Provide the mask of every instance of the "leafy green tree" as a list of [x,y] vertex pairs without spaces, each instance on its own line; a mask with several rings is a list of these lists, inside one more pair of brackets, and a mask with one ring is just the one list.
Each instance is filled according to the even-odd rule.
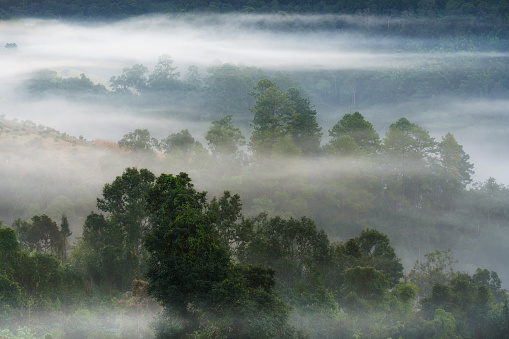
[[291,123],[292,132],[291,130],[292,139],[296,146],[301,150],[303,154],[308,155],[319,153],[322,133],[321,132],[322,128],[318,126],[316,119],[317,111],[311,108],[311,104],[309,99],[302,97],[301,92],[297,89],[292,87],[287,90],[287,95],[289,100],[294,103],[295,112],[296,116]]
[[400,259],[396,255],[394,249],[390,244],[390,240],[388,236],[374,229],[369,229],[369,228],[362,231],[360,235],[356,239],[356,241],[362,254],[370,257],[370,264],[376,269],[385,273],[387,277],[390,287],[394,287],[403,276],[403,266]]
[[427,160],[433,156],[437,152],[435,139],[429,136],[429,132],[418,125],[409,121],[405,118],[401,118],[395,123],[390,125],[390,126],[383,141],[384,148],[387,153],[393,157],[411,160]]
[[234,155],[239,152],[239,147],[245,145],[244,137],[242,135],[241,131],[231,123],[232,115],[228,115],[220,119],[212,121],[212,125],[208,130],[205,137],[212,152],[216,157],[229,156]]
[[213,226],[218,233],[218,235],[223,247],[229,249],[231,255],[235,258],[237,251],[252,234],[252,228],[250,222],[245,222],[242,213],[242,206],[239,194],[231,195],[230,191],[225,191],[223,195],[219,199],[215,197],[212,199],[208,205],[207,212],[211,219]]
[[121,230],[110,223],[105,219],[104,215],[91,212],[86,219],[83,228],[83,238],[76,244],[71,256],[71,260],[74,264],[82,269],[87,278],[108,292],[115,290],[126,290],[131,282],[131,273],[127,268],[130,263],[126,263]]
[[437,339],[454,338],[458,338],[456,330],[456,320],[453,314],[447,312],[442,309],[436,309],[434,314],[433,323],[432,322],[435,333],[436,334],[432,337]]
[[195,140],[187,129],[186,129],[176,133],[172,133],[166,138],[161,141],[161,148],[164,153],[181,152],[185,154],[189,153],[194,147],[201,146],[198,141]]
[[155,65],[153,73],[150,74],[148,80],[148,86],[151,90],[162,91],[167,91],[179,89],[181,87],[181,83],[179,79],[180,75],[180,72],[176,71],[178,67],[174,67],[172,58],[168,54],[160,56],[156,65]]
[[429,295],[431,292],[433,284],[438,283],[443,284],[447,284],[454,275],[454,271],[452,265],[458,261],[454,259],[451,249],[446,250],[436,250],[432,252],[428,252],[424,254],[426,261],[422,261],[416,260],[413,269],[408,273],[408,278],[410,282],[418,286],[419,289],[418,296],[423,297]]
[[122,175],[117,177],[111,184],[106,184],[103,189],[102,198],[97,198],[97,207],[102,211],[108,213],[108,224],[112,227],[118,229],[121,237],[121,243],[116,245],[120,247],[132,277],[136,279],[140,279],[142,274],[142,255],[143,251],[142,240],[145,233],[148,229],[148,216],[145,207],[146,195],[153,185],[155,180],[154,174],[146,169],[138,170],[134,168],[127,168]]
[[64,213],[61,218],[60,231],[62,235],[66,238],[68,238],[72,233],[70,230],[68,219],[66,215]]
[[254,115],[252,123],[253,129],[249,145],[251,150],[258,154],[271,154],[276,140],[292,133],[291,123],[294,118],[295,112],[295,104],[289,99],[285,93],[278,88],[276,84],[267,79],[263,79],[256,84],[254,93],[256,100],[255,104],[253,108]]
[[18,240],[22,249],[27,249],[31,247],[30,230],[32,226],[30,222],[19,218],[15,220],[14,221],[11,226],[15,231]]
[[395,285],[391,292],[392,295],[395,296],[398,302],[398,309],[400,313],[400,316],[404,315],[408,315],[412,313],[412,309],[413,305],[412,304],[415,300],[417,296],[418,288],[415,284],[400,282]]
[[441,169],[441,177],[446,188],[464,189],[466,185],[472,183],[471,175],[474,173],[473,166],[469,161],[469,155],[464,152],[462,146],[458,144],[454,137],[451,133],[447,133],[438,144],[439,158]]
[[273,153],[277,156],[284,154],[292,156],[303,154],[318,154],[322,132],[316,121],[316,111],[312,109],[309,99],[304,98],[299,90],[295,88],[291,88],[285,93],[273,82],[267,79],[261,79],[254,87],[254,96],[256,101],[252,109],[254,115],[252,123],[253,129],[249,145],[250,149],[255,153],[269,155]]
[[382,165],[386,168],[386,178],[384,178],[386,190],[385,199],[386,203],[393,203],[393,207],[401,203],[418,208],[432,204],[432,189],[435,185],[433,180],[434,175],[431,169],[435,161],[437,149],[437,144],[427,131],[415,123],[410,123],[406,118],[402,118],[390,126],[383,141],[383,149],[387,157]]
[[329,134],[332,139],[326,147],[327,153],[336,153],[348,155],[351,154],[374,154],[380,149],[381,143],[378,133],[373,128],[372,124],[365,120],[363,116],[358,112],[351,114],[345,114],[340,121],[337,122],[329,132]]
[[[21,294],[22,292],[18,284],[10,279],[4,272],[0,271],[0,313],[3,319],[7,313],[12,312],[12,308],[19,306],[21,299]],[[4,323],[0,319],[0,324]]]
[[62,253],[63,239],[59,231],[57,224],[46,215],[36,216],[32,217],[32,224],[28,233],[29,241],[29,245],[32,250],[35,249],[44,253],[51,253],[55,255],[59,255]]
[[214,284],[224,280],[229,273],[225,272],[230,268],[229,258],[225,249],[215,245],[214,233],[206,217],[201,213],[205,204],[205,192],[200,193],[195,191],[190,179],[184,172],[176,176],[163,174],[157,178],[155,185],[148,194],[147,205],[151,215],[152,227],[145,239],[145,246],[150,255],[147,277],[149,281],[148,292],[164,305],[173,309],[181,316],[188,320],[187,330],[196,329],[196,316],[189,306],[194,303],[194,308],[199,308],[201,302],[208,299]]
[[0,227],[0,272],[4,272],[8,274],[12,274],[15,268],[16,252],[20,251],[20,246],[15,234],[14,230],[10,228]]
[[67,248],[69,244],[67,239],[72,233],[70,230],[69,224],[68,220],[67,215],[63,214],[61,218],[60,229],[60,233],[62,238],[63,246],[62,244],[62,249],[63,257],[65,257],[67,253]]
[[486,269],[477,268],[473,278],[475,282],[478,286],[486,286],[490,291],[494,298],[496,303],[504,303],[506,297],[504,292],[501,288],[502,284],[501,280],[498,275],[497,272]]
[[188,67],[188,71],[185,78],[184,83],[187,89],[190,90],[195,90],[195,91],[201,88],[202,84],[202,80],[199,74],[198,67],[193,65],[192,65]]
[[354,311],[358,311],[365,310],[366,304],[371,306],[369,307],[379,308],[383,307],[383,301],[389,291],[389,281],[384,273],[372,267],[356,267],[345,269],[345,279],[344,292],[346,296],[345,301],[347,307]]
[[130,132],[124,135],[122,139],[118,143],[120,147],[132,152],[151,152],[153,149],[158,147],[158,143],[156,139],[150,137],[150,132],[146,129],[137,129],[133,132]]
[[245,220],[240,224],[246,224],[244,230],[248,236],[239,245],[237,251],[239,260],[242,264],[259,265],[259,264],[273,268],[276,272],[277,289],[285,301],[306,311],[316,311],[335,314],[339,309],[330,290],[326,287],[322,277],[329,269],[332,263],[332,256],[330,243],[324,232],[318,229],[313,221],[304,217],[299,220],[292,218],[285,220],[278,216],[269,219],[265,213],[256,217]]
[[[274,272],[264,268],[248,267],[244,268],[235,266],[214,224],[217,220],[218,206],[211,209],[212,213],[207,213],[205,192],[196,192],[187,174],[181,173],[176,176],[164,174],[158,177],[154,186],[149,193],[147,202],[152,228],[145,238],[145,245],[150,254],[147,276],[149,281],[148,292],[165,307],[166,318],[162,320],[167,323],[171,314],[175,314],[182,327],[161,325],[157,332],[158,337],[183,337],[192,333],[198,334],[204,331],[210,335],[240,337],[293,337],[294,331],[287,323],[288,317],[288,309],[272,291]],[[223,211],[225,216],[231,216],[231,220],[238,216],[236,204],[231,202],[228,196],[221,203],[233,207],[230,212]]]
[[134,66],[128,67],[123,68],[123,73],[119,76],[114,76],[110,78],[110,82],[112,90],[118,93],[141,94],[147,87],[147,82],[148,80],[145,74],[148,73],[148,68],[141,64],[135,64]]

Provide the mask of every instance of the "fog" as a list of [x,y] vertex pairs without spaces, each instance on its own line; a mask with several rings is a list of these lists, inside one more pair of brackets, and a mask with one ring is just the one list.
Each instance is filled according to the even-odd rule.
[[[334,70],[394,70],[423,68],[446,73],[459,67],[480,68],[485,67],[485,61],[505,59],[509,54],[493,50],[479,50],[478,46],[466,44],[463,49],[441,51],[421,47],[430,44],[429,39],[405,38],[390,34],[362,33],[356,28],[380,29],[388,25],[402,25],[423,24],[422,20],[392,19],[386,17],[317,15],[311,16],[210,15],[202,16],[183,15],[179,16],[147,16],[115,22],[77,23],[53,20],[25,19],[0,23],[1,30],[0,44],[15,42],[18,46],[16,51],[0,50],[1,96],[0,113],[12,118],[29,119],[75,136],[82,135],[88,139],[103,138],[117,140],[124,134],[137,128],[148,128],[155,137],[161,138],[187,127],[197,139],[201,140],[209,122],[187,124],[168,117],[153,118],[143,117],[133,108],[82,102],[78,105],[57,97],[31,103],[23,97],[22,82],[39,69],[53,69],[64,75],[75,76],[84,71],[94,82],[109,86],[109,77],[121,74],[122,68],[139,62],[151,68],[162,54],[170,54],[183,76],[188,65],[196,65],[204,75],[208,66],[226,63],[258,67],[269,70],[299,71]],[[491,101],[450,97],[433,97],[419,102],[402,100],[394,105],[355,107],[323,108],[318,104],[318,119],[324,130],[324,141],[333,123],[350,110],[358,110],[373,124],[382,137],[391,123],[404,116],[426,128],[438,139],[447,132],[453,133],[469,155],[476,168],[475,179],[481,181],[492,175],[505,184],[509,183],[509,176],[504,169],[508,163],[500,155],[509,143],[499,119],[507,119],[507,101]],[[447,45],[447,37],[433,43],[436,47]],[[172,107],[167,109],[181,111],[196,109],[191,107]],[[291,26],[312,27],[304,32]],[[333,25],[343,27],[337,30],[329,30]]]
[[[11,62],[2,62],[2,70],[12,75],[43,67],[52,68],[57,66],[100,70],[110,74],[133,62],[147,64],[153,63],[159,55],[170,54],[179,65],[192,64],[207,67],[213,62],[238,63],[265,68],[286,69],[372,69],[411,68],[423,63],[432,63],[438,59],[451,59],[471,57],[482,58],[507,57],[507,53],[473,50],[416,53],[412,51],[399,51],[394,49],[401,48],[402,38],[372,35],[368,36],[349,30],[318,29],[304,33],[297,31],[271,31],[264,27],[260,28],[255,24],[257,20],[265,22],[268,18],[258,16],[225,15],[200,17],[149,16],[112,23],[82,24],[48,20],[21,20],[13,23],[7,22],[2,24],[3,40],[17,42],[19,53]],[[282,25],[286,22],[306,23],[312,25],[324,24],[321,17],[292,16],[287,17],[268,17]],[[350,22],[356,18],[340,17]]]

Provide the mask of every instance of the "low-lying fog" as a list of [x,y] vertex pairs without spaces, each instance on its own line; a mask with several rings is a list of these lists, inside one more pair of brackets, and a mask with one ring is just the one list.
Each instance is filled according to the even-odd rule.
[[[117,141],[125,134],[137,128],[148,128],[157,139],[187,128],[201,142],[210,121],[190,124],[173,119],[141,117],[132,107],[120,107],[90,102],[77,104],[60,98],[41,99],[31,102],[24,96],[22,82],[32,76],[33,72],[42,69],[58,70],[60,76],[77,76],[83,72],[93,81],[108,86],[110,77],[120,75],[124,67],[140,63],[152,69],[160,55],[169,54],[183,76],[189,65],[195,65],[204,76],[208,67],[225,63],[259,67],[270,71],[329,70],[397,70],[423,67],[433,72],[449,72],[458,67],[486,67],[485,60],[498,60],[507,58],[509,54],[490,50],[482,50],[465,42],[463,49],[437,51],[421,48],[431,44],[426,40],[413,39],[412,43],[405,39],[389,35],[365,34],[355,30],[356,21],[365,26],[402,23],[387,18],[336,16],[265,16],[219,15],[187,16],[148,16],[110,23],[77,23],[53,20],[25,19],[0,23],[0,44],[17,43],[17,50],[3,48],[0,52],[0,114],[5,114],[7,118],[29,119],[74,136],[82,135],[88,139],[103,138]],[[483,181],[491,175],[504,184],[509,184],[509,161],[506,156],[509,139],[505,130],[509,107],[509,101],[501,99],[495,101],[464,99],[445,95],[417,101],[401,99],[397,104],[368,105],[360,108],[343,106],[337,108],[323,107],[315,103],[325,140],[329,129],[346,113],[357,109],[373,124],[382,137],[390,124],[403,116],[424,127],[438,140],[448,132],[453,133],[475,164],[475,181]],[[293,24],[315,27],[303,33],[291,28]],[[327,24],[348,27],[344,29],[327,30]],[[455,63],[461,58],[469,58],[469,63]],[[436,43],[444,46],[448,43],[445,38]],[[189,108],[172,107],[176,110]]]

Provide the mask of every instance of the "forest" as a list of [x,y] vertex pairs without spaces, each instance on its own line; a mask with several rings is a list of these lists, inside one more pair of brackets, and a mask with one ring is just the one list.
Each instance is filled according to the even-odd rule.
[[[79,219],[78,203],[61,195],[50,202],[44,212],[63,213],[54,220],[45,213],[17,219],[2,228],[2,335],[9,337],[162,337],[261,337],[365,338],[502,337],[507,333],[509,317],[507,294],[496,271],[478,267],[474,271],[460,270],[452,248],[472,251],[472,243],[506,233],[509,189],[492,178],[472,185],[473,164],[450,132],[437,141],[425,129],[403,117],[392,123],[382,138],[360,112],[345,114],[328,132],[330,140],[321,147],[322,129],[316,121],[317,112],[296,87],[284,91],[268,78],[257,81],[253,89],[252,132],[248,142],[229,114],[212,121],[205,135],[207,149],[185,129],[157,141],[147,129],[137,129],[124,135],[118,142],[96,139],[93,143],[34,123],[2,120],[2,137],[18,139],[16,133],[33,135],[28,148],[38,147],[42,159],[49,144],[67,143],[69,148],[86,147],[75,154],[101,150],[97,165],[105,172],[119,169],[125,162],[139,166],[122,169],[112,182],[104,185],[95,202],[95,210],[85,216],[80,236],[70,241],[69,213]],[[80,85],[95,93],[107,93],[103,86],[93,85],[87,77],[61,79],[50,71],[52,88],[66,95]],[[217,181],[232,189],[213,196],[195,189],[188,173],[166,174],[160,170],[182,167],[181,163],[217,191]],[[123,75],[111,77],[112,92],[130,96],[143,90],[126,80],[127,68]],[[395,248],[404,255],[418,258],[406,272]],[[27,84],[44,94],[40,76]],[[463,224],[477,220],[483,229]],[[141,165],[157,169],[158,176]],[[474,255],[466,260],[480,261]]]
[[0,1],[0,42],[6,46],[0,52],[0,213],[0,338],[505,338],[509,336],[507,249],[509,238],[509,179],[506,168],[509,78],[507,23],[509,4],[503,1],[216,1]]

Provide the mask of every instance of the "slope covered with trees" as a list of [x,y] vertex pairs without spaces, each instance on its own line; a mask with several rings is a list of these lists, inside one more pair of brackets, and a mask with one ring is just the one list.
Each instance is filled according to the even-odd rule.
[[[18,337],[23,330],[26,336],[106,336],[113,326],[121,337],[139,336],[174,337],[309,337],[331,338],[357,336],[375,338],[398,336],[413,338],[437,336],[504,337],[508,331],[507,291],[501,288],[501,281],[496,272],[479,268],[473,273],[454,270],[451,250],[425,253],[425,261],[417,261],[407,276],[388,236],[374,229],[363,229],[358,236],[335,243],[307,217],[293,218],[271,217],[264,213],[251,217],[243,216],[240,196],[224,192],[222,197],[207,201],[205,192],[195,191],[188,174],[154,176],[150,171],[127,168],[123,174],[103,187],[103,198],[97,198],[97,206],[109,214],[90,213],[85,223],[83,236],[72,250],[56,250],[46,254],[43,247],[30,252],[30,244],[61,244],[68,234],[64,217],[59,229],[47,216],[34,216],[31,223],[16,222],[12,227],[0,227],[0,238],[2,334],[16,338],[12,333],[28,317],[31,330],[18,329]],[[108,309],[117,303],[126,315],[133,310],[137,328],[119,326],[117,320],[87,328],[86,323],[94,318],[89,312],[98,306],[96,298],[110,297],[131,290],[119,299],[113,298],[113,305],[103,304]],[[138,322],[144,316],[154,316],[158,306],[148,298],[147,293],[163,307],[153,333]],[[44,233],[33,235],[31,242],[18,240],[40,228],[42,222],[53,225],[58,234],[50,239]],[[125,197],[122,209],[115,208],[115,196]],[[132,249],[133,239],[143,239],[141,250]],[[64,322],[59,316],[63,312],[69,315]]]

